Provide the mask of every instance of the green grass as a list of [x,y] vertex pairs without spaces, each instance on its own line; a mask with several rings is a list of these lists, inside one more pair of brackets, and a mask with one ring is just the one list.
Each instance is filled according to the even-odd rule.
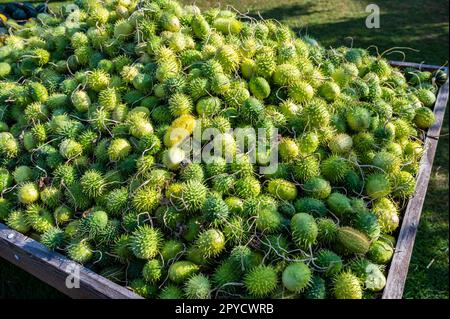
[[65,296],[46,284],[44,284],[39,280],[22,270],[5,261],[0,258],[0,299],[8,298],[9,299],[57,299],[66,298]]
[[[366,14],[365,7],[373,1],[343,0],[338,1],[318,0],[226,0],[221,3],[221,8],[226,8],[225,2],[242,13],[248,13],[253,17],[257,17],[259,13],[262,17],[275,19],[287,23],[299,34],[307,34],[316,38],[325,46],[351,45],[366,48],[372,45],[376,45],[380,54],[387,49],[395,47],[407,47],[412,49],[403,49],[406,61],[443,65],[448,62],[449,14],[449,2],[445,0],[413,0],[407,1],[379,0],[375,3],[380,7],[381,15],[381,29],[366,29],[365,24]],[[417,237],[404,294],[404,298],[449,298],[448,276],[449,262],[448,244],[449,178],[448,166],[449,160],[448,113],[447,112],[437,151],[430,182]],[[26,298],[55,298],[61,296],[49,288],[44,290],[43,285],[29,275],[0,260],[0,297],[7,296]],[[196,0],[196,4],[203,9],[220,4],[218,1]],[[391,59],[402,60],[403,56],[397,53],[385,57]],[[28,286],[40,289],[27,289]],[[193,3],[189,0],[183,3]]]
[[[39,4],[40,3],[44,3],[47,1],[43,0],[28,0],[24,1],[14,0],[0,0],[0,4],[2,4],[14,2],[27,2],[32,3],[35,5]],[[70,1],[51,0],[49,0],[49,4],[50,8],[56,8],[60,7],[65,3],[70,3]]]

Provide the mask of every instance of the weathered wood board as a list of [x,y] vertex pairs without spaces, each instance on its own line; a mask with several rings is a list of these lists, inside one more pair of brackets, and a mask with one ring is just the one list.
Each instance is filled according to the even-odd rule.
[[[114,283],[109,280],[55,252],[50,251],[47,247],[36,241],[0,223],[0,256],[10,262],[26,271],[72,298],[83,299],[101,299],[105,298],[126,299],[139,299],[142,298],[126,288]],[[77,283],[75,277],[79,277],[79,287],[76,287]]]

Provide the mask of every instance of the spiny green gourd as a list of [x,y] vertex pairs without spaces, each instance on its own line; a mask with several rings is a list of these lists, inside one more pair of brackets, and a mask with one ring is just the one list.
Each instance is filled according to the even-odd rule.
[[256,215],[257,217],[255,225],[257,230],[267,233],[273,233],[279,230],[282,226],[283,218],[281,214],[276,210],[268,207],[263,207],[265,208],[260,208]]
[[142,270],[142,275],[144,279],[148,282],[156,282],[161,278],[162,274],[162,266],[161,262],[157,259],[152,259],[147,262],[144,266]]
[[51,208],[54,208],[58,206],[62,198],[62,191],[55,187],[50,186],[43,189],[40,193],[40,198],[43,203],[47,206]]
[[0,220],[4,221],[7,219],[11,209],[9,201],[2,197],[0,197]]
[[224,224],[228,217],[229,211],[228,207],[220,194],[214,193],[207,197],[205,201],[203,206],[202,211],[206,220],[210,222],[214,225]]
[[317,238],[319,242],[328,245],[336,240],[337,233],[339,228],[335,221],[329,218],[320,218],[316,220],[316,221],[318,229],[318,234]]
[[30,204],[36,202],[39,198],[39,191],[37,187],[34,183],[29,182],[24,184],[18,189],[17,195],[18,201],[24,204]]
[[101,211],[95,211],[91,213],[87,216],[82,219],[80,224],[79,231],[81,237],[85,237],[90,239],[94,239],[106,229],[108,222],[108,216],[106,212],[99,210]]
[[350,169],[348,160],[338,155],[331,155],[320,163],[320,169],[322,176],[326,178],[329,182],[335,183],[342,182],[345,178],[346,174]]
[[132,204],[135,209],[141,212],[150,212],[154,210],[158,205],[160,195],[156,189],[149,185],[140,188],[135,191],[132,201]]
[[349,267],[354,274],[361,280],[363,288],[370,291],[381,291],[385,287],[386,283],[386,279],[380,266],[372,263],[366,259],[362,258],[358,258],[351,261]]
[[250,295],[254,297],[266,297],[276,289],[278,282],[277,274],[274,268],[270,266],[260,265],[251,270],[245,277],[244,281],[247,289]]
[[201,209],[206,201],[207,189],[203,183],[195,180],[189,180],[184,183],[180,196],[178,200],[180,202],[180,206],[185,208],[188,212],[193,212]]
[[399,221],[398,210],[395,204],[390,199],[386,198],[382,198],[376,201],[375,201],[372,207],[373,212],[377,216],[381,229],[385,233],[389,234],[397,229],[399,225]]
[[86,171],[84,175],[80,179],[80,183],[84,193],[90,197],[95,198],[101,196],[105,192],[106,188],[106,181],[103,175],[97,170],[93,169],[93,170]]
[[241,276],[241,272],[232,260],[226,259],[216,268],[212,276],[212,281],[221,289],[227,291],[231,291],[235,290],[233,284],[234,283],[239,281]]
[[362,288],[359,279],[352,272],[345,271],[333,277],[333,292],[336,299],[362,299]]
[[393,196],[397,198],[403,199],[411,197],[414,193],[416,184],[416,181],[412,174],[406,171],[398,171],[393,173],[391,178],[393,186]]
[[297,213],[303,212],[306,213],[310,214],[314,216],[322,217],[326,215],[327,213],[327,208],[324,202],[318,199],[307,197],[301,197],[303,198],[299,198],[294,202],[294,206]]
[[55,227],[52,227],[42,234],[41,238],[41,242],[50,249],[54,250],[58,248],[60,249],[65,246],[64,245],[66,241],[66,235],[63,230],[60,229]]
[[132,291],[141,296],[144,298],[150,298],[155,295],[156,288],[152,285],[146,282],[146,281],[141,278],[137,278],[133,280],[129,283],[129,287]]
[[32,171],[30,167],[26,166],[22,165],[24,166],[18,166],[12,173],[13,178],[16,183],[22,183],[31,180],[32,176]]
[[30,229],[31,228],[26,215],[23,211],[16,210],[18,211],[13,211],[9,213],[9,215],[5,218],[6,224],[10,227],[15,230],[23,233],[27,233]]
[[363,212],[358,214],[354,220],[354,226],[358,229],[365,233],[371,240],[377,239],[380,236],[381,232],[381,227],[378,219],[376,215],[370,212]]
[[[421,140],[436,119],[433,110],[438,89],[447,79],[444,71],[431,72],[396,68],[381,56],[371,56],[366,49],[340,47],[328,50],[309,36],[299,37],[285,25],[262,19],[247,21],[231,9],[210,8],[203,11],[195,5],[182,5],[172,0],[143,1],[131,0],[106,1],[76,0],[80,13],[72,13],[66,5],[58,13],[41,13],[38,19],[17,27],[3,40],[0,52],[0,219],[13,229],[38,239],[49,248],[66,253],[70,258],[121,284],[128,278],[128,288],[146,298],[203,298],[244,296],[255,298],[361,298],[364,293],[382,290],[386,282],[379,265],[390,262],[396,241],[388,237],[398,229],[403,205],[415,192],[415,178],[426,146]],[[207,152],[207,144],[222,153]],[[67,24],[76,15],[79,25]]]
[[314,219],[311,215],[304,213],[298,213],[292,217],[290,225],[292,234],[292,238],[297,245],[302,248],[306,248],[311,245],[315,244],[318,234],[318,228],[316,223]]
[[112,250],[114,254],[120,263],[126,263],[127,260],[131,257],[131,253],[129,247],[129,237],[127,234],[123,234],[118,237],[115,240],[112,246]]
[[149,259],[155,257],[159,250],[161,242],[161,235],[159,229],[152,228],[147,225],[143,225],[138,227],[132,234],[130,237],[130,248],[131,250],[137,258],[145,259]]
[[338,216],[341,217],[352,215],[354,211],[351,205],[350,199],[346,196],[342,194],[337,192],[333,192],[327,199],[326,201],[327,205],[331,211],[332,212]]
[[369,250],[370,244],[369,240],[365,234],[349,226],[345,226],[338,229],[337,236],[336,238],[338,243],[349,253],[360,254],[366,254]]
[[323,199],[327,198],[330,194],[331,192],[331,188],[330,183],[322,178],[318,177],[314,177],[310,179],[303,185],[303,189],[307,195],[317,199]]
[[84,263],[88,261],[92,258],[94,254],[91,247],[87,241],[85,240],[80,240],[82,241],[74,242],[68,245],[67,249],[67,253],[70,258],[75,261],[83,264]]
[[261,264],[263,256],[259,253],[253,250],[246,246],[242,245],[238,245],[233,248],[230,254],[229,258],[241,271],[246,272]]
[[339,273],[343,268],[343,262],[341,257],[331,250],[324,249],[317,252],[315,263],[320,269],[324,274],[326,276],[333,276]]
[[168,270],[168,275],[170,280],[176,283],[181,283],[197,272],[199,271],[199,266],[189,261],[180,260],[172,264],[171,264]]
[[327,292],[325,280],[320,277],[321,276],[313,275],[311,281],[310,287],[306,289],[305,293],[304,294],[306,299],[326,299],[327,295]]
[[390,194],[392,190],[392,186],[390,181],[387,175],[383,173],[376,173],[369,175],[366,179],[365,188],[367,195],[374,199],[379,199]]
[[108,155],[111,161],[116,161],[124,159],[130,154],[131,148],[132,148],[130,144],[126,139],[122,138],[119,138],[112,140],[110,145],[108,149]]
[[160,295],[159,293],[159,298],[162,299],[182,299],[183,297],[183,293],[182,289],[177,286],[169,284],[162,289]]
[[393,255],[394,251],[393,247],[386,241],[379,239],[381,240],[377,240],[371,244],[368,254],[368,258],[377,264],[387,264],[391,259]]
[[184,290],[185,294],[188,299],[210,299],[211,295],[211,285],[209,279],[205,275],[201,274],[196,274],[188,279],[184,286]]
[[240,197],[243,198],[250,198],[255,197],[259,195],[261,191],[261,187],[260,183],[256,178],[249,176],[248,176],[241,179],[238,179],[235,184],[235,194]]
[[288,138],[286,138],[281,141],[280,142],[278,146],[279,148],[279,154],[282,160],[285,161],[289,161],[295,159],[299,154],[299,148],[295,140]]
[[105,196],[105,207],[109,213],[119,216],[126,207],[126,206],[128,202],[128,198],[129,194],[127,188],[123,187],[121,187],[113,190],[107,194]]
[[199,234],[199,235],[195,242],[195,246],[198,248],[200,253],[206,258],[215,257],[222,252],[225,247],[225,238],[222,232],[216,229],[209,229]]
[[297,190],[296,185],[288,181],[280,179],[275,179],[268,182],[268,190],[270,194],[283,200],[290,200],[290,201],[294,200],[297,196]]
[[282,282],[285,288],[290,291],[295,292],[301,292],[310,285],[311,277],[311,271],[306,264],[301,262],[297,262],[289,265],[284,270],[282,274]]
[[184,250],[183,243],[177,240],[169,240],[162,246],[161,251],[161,255],[164,261],[167,262],[173,259]]

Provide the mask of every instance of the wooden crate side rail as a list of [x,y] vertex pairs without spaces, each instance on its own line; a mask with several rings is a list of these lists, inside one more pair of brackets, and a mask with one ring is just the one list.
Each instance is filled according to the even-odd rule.
[[399,61],[389,61],[389,64],[393,66],[402,68],[411,67],[415,69],[417,69],[425,71],[433,71],[441,69],[443,71],[447,73],[448,73],[448,68],[449,67],[424,64],[414,63]]
[[[141,299],[141,297],[124,287],[118,285],[58,253],[50,251],[47,247],[36,241],[0,223],[0,256],[65,294],[73,298],[80,299],[104,299],[108,298],[121,299]],[[68,288],[66,284],[66,279],[72,285],[76,282],[72,280],[74,275],[79,276],[79,288]]]
[[[442,126],[449,95],[449,82],[447,81],[440,89],[437,98],[434,109],[436,120],[434,124],[428,131],[424,144],[426,151],[421,160],[419,171],[417,177],[416,187],[414,196],[410,199],[403,217],[402,223],[393,258],[389,269],[386,286],[383,292],[382,299],[402,299],[403,293],[415,240],[421,215],[422,209],[424,203],[433,163],[438,143],[439,136]],[[432,66],[401,62],[391,62],[394,66],[419,68],[423,70],[434,70],[441,69],[448,74],[448,68],[444,68],[436,66]]]
[[[123,287],[112,282],[105,278],[59,254],[51,251],[38,242],[15,231],[0,223],[0,256],[62,292],[73,298],[112,298],[121,299],[125,298],[140,299],[142,298]],[[429,179],[439,136],[447,103],[449,87],[448,82],[440,89],[435,108],[436,122],[429,130],[425,143],[427,150],[423,157],[417,180],[417,184],[415,196],[409,202],[403,220],[394,256],[389,270],[386,287],[382,299],[400,299],[402,295],[418,225]],[[448,69],[443,67],[395,61],[391,61],[391,65],[401,67],[412,67],[424,70],[434,70],[441,69],[448,73]],[[72,274],[74,264],[79,267],[80,287],[71,289],[66,286],[66,278]]]

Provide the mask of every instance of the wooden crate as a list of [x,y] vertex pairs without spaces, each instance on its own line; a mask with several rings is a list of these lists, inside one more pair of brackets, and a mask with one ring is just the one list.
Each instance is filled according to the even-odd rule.
[[[384,299],[401,299],[403,294],[404,287],[406,280],[416,235],[426,194],[441,129],[443,124],[446,107],[448,102],[449,92],[449,80],[439,90],[434,109],[436,120],[433,126],[428,129],[424,143],[426,151],[422,158],[418,174],[416,178],[416,187],[414,196],[409,201],[402,219],[401,226],[393,258],[390,265],[386,285],[382,297]],[[393,61],[391,64],[398,67],[412,67],[423,70],[434,71],[440,68],[448,74],[448,68],[442,68],[438,66],[398,62]]]
[[[62,292],[73,298],[91,298],[143,299],[126,288],[114,283],[86,268],[75,263],[59,253],[51,251],[38,242],[15,231],[0,223],[0,256]],[[382,296],[383,299],[400,299],[402,296],[418,226],[425,197],[438,141],[443,121],[449,93],[449,81],[440,88],[434,110],[436,122],[428,131],[425,141],[426,151],[422,159],[417,179],[417,184],[415,194],[409,201],[402,219],[401,226],[394,255],[388,271],[387,283]],[[80,288],[67,288],[66,283],[67,277],[73,275],[73,265],[78,265]],[[412,67],[432,71],[441,67],[393,61],[391,64],[398,67]],[[448,73],[448,68],[441,69]]]
[[[66,257],[58,253],[51,251],[44,245],[0,223],[0,256],[65,294],[73,298],[82,299],[102,299],[106,298],[125,299],[140,299],[142,298],[126,288],[119,285],[72,261]],[[67,278],[71,278],[76,273],[79,277],[79,288],[68,288],[66,285]]]

